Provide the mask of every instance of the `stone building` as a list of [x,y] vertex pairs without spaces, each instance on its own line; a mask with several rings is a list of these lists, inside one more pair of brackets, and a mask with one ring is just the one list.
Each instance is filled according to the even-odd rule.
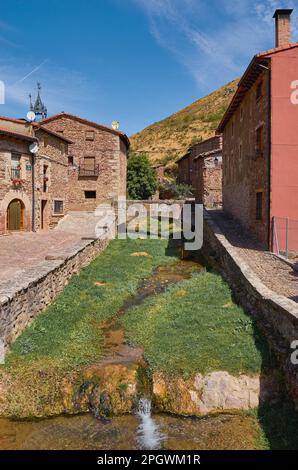
[[162,183],[164,181],[165,175],[165,166],[163,165],[155,165],[153,167],[156,172],[156,173],[159,183]]
[[[297,126],[298,118],[298,43],[291,43],[290,22],[291,10],[277,10],[274,16],[276,24],[276,47],[271,50],[255,55],[241,79],[234,97],[217,130],[223,134],[223,206],[225,211],[237,219],[263,243],[269,248],[273,247],[274,229],[274,220],[288,218],[298,220],[298,130]],[[298,248],[298,231],[293,235],[292,246]],[[281,231],[279,235],[279,244],[283,246],[285,233]]]
[[[53,228],[68,210],[68,146],[72,141],[46,128],[38,123],[32,123],[22,120],[0,117],[0,234],[20,230],[26,231]],[[38,152],[33,154],[29,147],[35,143],[38,147]]]
[[93,211],[101,202],[115,200],[126,195],[126,178],[127,152],[129,148],[129,141],[126,135],[121,132],[73,115],[63,112],[41,121],[43,126],[72,140],[73,144],[69,146],[68,164],[69,168],[69,210],[74,211],[82,210],[87,211]]
[[191,146],[186,154],[178,162],[178,182],[192,186],[194,195],[198,203],[203,204],[207,207],[219,207],[222,203],[222,138],[219,134],[215,136]]

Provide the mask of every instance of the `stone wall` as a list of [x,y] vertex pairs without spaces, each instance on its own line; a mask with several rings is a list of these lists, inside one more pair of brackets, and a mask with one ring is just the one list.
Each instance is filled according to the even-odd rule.
[[222,203],[222,161],[215,162],[216,154],[212,156],[204,158],[203,157],[198,159],[195,166],[196,174],[194,192],[197,202],[209,208],[221,207]]
[[81,268],[87,265],[101,252],[108,246],[109,239],[98,239],[96,240],[80,240],[77,247],[73,253],[64,257],[59,257],[58,259],[46,260],[41,264],[23,273],[21,277],[14,282],[10,282],[1,285],[0,302],[0,337],[3,341],[6,349],[32,321],[32,320],[50,304],[64,288],[67,284],[72,275],[77,274]]
[[[40,129],[35,133],[39,140],[39,152],[36,161],[35,175],[36,183],[36,203],[35,224],[37,231],[40,227],[44,229],[54,228],[68,211],[68,195],[69,191],[68,170],[68,144],[58,137],[53,136]],[[63,211],[60,213],[55,212],[54,207],[54,201],[61,201],[63,205]],[[46,175],[48,179],[44,188],[44,169],[47,168]],[[42,217],[42,201],[44,201],[45,209]]]
[[[21,200],[24,206],[23,230],[31,230],[32,195],[32,172],[27,170],[29,164],[31,169],[32,160],[29,151],[29,142],[20,140],[13,138],[7,138],[1,137],[0,144],[0,234],[6,233],[7,219],[7,209],[11,201],[15,199]],[[23,184],[18,187],[13,184],[10,170],[11,168],[11,154],[14,153],[20,156],[20,163],[21,165],[20,174]]]
[[[54,228],[68,210],[68,143],[59,136],[51,135],[49,131],[33,127],[27,123],[10,122],[5,118],[0,118],[1,126],[16,132],[23,132],[19,138],[14,137],[2,136],[0,143],[0,234],[7,232],[7,210],[10,203],[15,199],[20,200],[23,206],[23,221],[21,229],[29,232],[32,228],[33,174],[33,164],[32,155],[29,150],[29,142],[21,136],[33,135],[38,139],[39,151],[35,157],[34,170],[34,194],[35,198],[34,211],[34,230]],[[16,154],[20,160],[20,175],[21,183],[17,184],[12,181],[11,164],[12,154]],[[54,211],[54,200],[62,201],[63,205],[63,211],[59,213]],[[45,168],[47,168],[46,175],[47,179],[46,188],[44,186]]]
[[188,152],[183,158],[178,161],[178,182],[192,186],[195,197],[199,204],[203,204],[207,207],[216,207],[221,206],[222,202],[222,135],[217,135],[206,140],[196,144],[189,148]]
[[[270,156],[270,133],[269,110],[270,101],[269,92],[269,75],[265,70],[256,82],[246,94],[243,101],[225,127],[223,137],[223,206],[225,211],[240,221],[242,225],[256,235],[261,242],[268,244],[268,210],[269,184],[268,163]],[[262,192],[262,218],[257,221],[256,212],[256,192]],[[257,132],[258,128],[263,128],[263,152],[262,156],[257,150]],[[257,99],[257,86],[261,85],[261,96]]]
[[228,241],[212,219],[212,212],[205,213],[204,230],[204,244],[202,250],[202,254],[206,263],[218,270],[229,284],[236,300],[249,313],[255,318],[260,329],[267,339],[270,347],[275,353],[286,380],[288,390],[298,409],[298,367],[291,363],[291,355],[293,351],[291,347],[292,342],[298,339],[298,307],[297,303],[275,293],[265,286],[238,254],[236,250]]
[[[74,211],[79,210],[90,211],[95,210],[98,205],[104,201],[112,199],[116,199],[120,196],[126,196],[126,159],[127,147],[118,133],[98,125],[94,123],[65,114],[61,114],[55,119],[50,118],[44,121],[44,126],[74,141],[69,147],[69,155],[73,160],[73,164],[69,166],[69,210]],[[94,159],[95,169],[92,176],[92,171],[87,174],[83,169],[91,163],[90,158]],[[93,192],[92,198],[90,192]]]

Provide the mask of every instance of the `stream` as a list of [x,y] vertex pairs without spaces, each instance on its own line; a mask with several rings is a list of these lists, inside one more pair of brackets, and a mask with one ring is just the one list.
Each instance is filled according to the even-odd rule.
[[186,418],[163,415],[151,415],[147,409],[132,415],[117,417],[105,423],[97,420],[90,415],[84,415],[69,417],[62,417],[32,422],[17,422],[4,419],[0,419],[0,450],[132,450],[136,449],[147,450],[169,450],[254,449],[255,424],[253,419],[248,417],[223,415],[218,417],[200,418]]
[[[151,400],[145,396],[139,400],[138,408],[133,415],[126,415],[102,421],[91,415],[62,416],[38,421],[25,421],[21,422],[4,419],[0,419],[0,450],[41,450],[77,450],[131,450],[135,449],[154,450],[239,449],[253,449],[255,445],[256,426],[253,418],[233,415],[225,415],[203,418],[186,418],[160,414],[152,414],[151,407]],[[142,303],[147,297],[158,294],[166,290],[168,286],[172,285],[184,279],[189,279],[194,271],[203,272],[204,268],[194,261],[188,260],[180,260],[174,265],[160,267],[155,270],[150,278],[146,279],[135,295],[127,300],[117,315],[123,315],[131,307]],[[126,344],[124,331],[117,324],[117,317],[107,322],[104,328],[105,332],[105,340],[104,355],[100,362],[102,365],[133,362],[143,356],[141,351]]]

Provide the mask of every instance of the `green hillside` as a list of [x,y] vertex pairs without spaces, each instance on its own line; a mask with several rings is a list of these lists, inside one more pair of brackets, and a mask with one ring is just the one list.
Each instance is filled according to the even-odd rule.
[[131,136],[131,150],[137,152],[146,152],[154,163],[158,163],[165,164],[169,162],[174,161],[185,153],[189,146],[201,140],[212,136],[231,100],[237,87],[238,80],[231,82],[207,96],[200,99],[192,104],[172,115],[158,122],[151,125],[135,135]]

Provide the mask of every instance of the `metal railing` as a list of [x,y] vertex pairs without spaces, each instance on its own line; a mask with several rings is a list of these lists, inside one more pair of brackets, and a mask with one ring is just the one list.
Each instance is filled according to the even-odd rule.
[[272,237],[273,253],[280,254],[289,259],[293,254],[298,254],[298,220],[287,218],[289,217],[273,217],[272,233]]
[[21,177],[21,170],[18,168],[11,168],[11,178],[12,180],[16,179],[20,179]]
[[95,165],[94,167],[89,167],[85,165],[79,165],[78,172],[79,176],[82,177],[95,177],[99,175],[99,165]]

